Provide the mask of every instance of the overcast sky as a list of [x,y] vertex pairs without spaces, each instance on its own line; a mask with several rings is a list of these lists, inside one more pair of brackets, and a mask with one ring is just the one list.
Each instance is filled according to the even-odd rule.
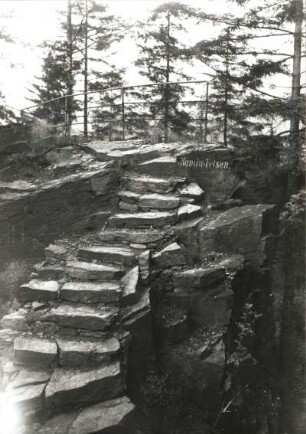
[[[66,0],[0,0],[1,16],[1,24],[15,40],[14,44],[0,44],[0,52],[2,56],[0,64],[0,88],[6,96],[7,103],[13,107],[22,108],[30,104],[25,97],[30,95],[27,90],[33,82],[35,76],[40,74],[43,54],[39,46],[44,40],[54,40],[60,32],[58,10],[66,10]],[[112,12],[130,20],[145,20],[150,11],[158,5],[166,2],[163,0],[103,0],[110,8]],[[181,0],[192,7],[200,7],[210,13],[222,13],[226,12],[239,13],[239,6],[230,5],[224,0]],[[120,45],[120,61],[123,66],[128,66],[134,60],[137,53],[133,44],[129,39]],[[127,77],[128,84],[136,84],[139,80],[131,67]],[[198,36],[199,28],[191,29],[194,34]]]

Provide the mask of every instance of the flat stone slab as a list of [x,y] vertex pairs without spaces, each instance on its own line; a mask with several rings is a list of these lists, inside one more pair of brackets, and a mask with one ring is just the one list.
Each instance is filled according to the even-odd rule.
[[118,282],[114,281],[99,282],[95,283],[91,282],[82,282],[72,281],[64,284],[60,292],[60,298],[66,301],[88,303],[105,303],[107,304],[116,303],[119,301],[121,294],[121,288]]
[[163,239],[165,235],[164,231],[160,230],[140,230],[118,229],[108,230],[103,231],[99,233],[98,237],[101,241],[110,242],[123,242],[130,243],[145,244],[154,243],[159,241]]
[[124,227],[133,229],[151,226],[156,227],[161,227],[175,223],[177,217],[175,213],[165,212],[143,212],[139,213],[133,214],[128,213],[124,214],[117,214],[111,217],[108,222],[110,227],[120,228]]
[[121,265],[124,264],[131,266],[135,258],[134,252],[130,249],[126,247],[99,246],[91,246],[89,247],[80,248],[78,252],[78,257],[81,259],[102,261],[106,263],[113,263]]
[[88,367],[101,364],[108,361],[119,353],[120,347],[119,341],[115,338],[111,338],[102,342],[98,341],[70,340],[63,340],[57,339],[60,353],[60,366],[65,367]]
[[197,184],[196,183],[192,183],[180,190],[180,195],[183,197],[191,198],[197,200],[199,200],[203,198],[205,194],[201,187]]
[[65,274],[65,271],[63,266],[54,264],[48,265],[37,264],[33,266],[34,270],[38,275],[38,278],[42,280],[54,280],[56,281],[64,278]]
[[48,367],[54,366],[56,362],[57,354],[57,346],[55,342],[44,339],[33,337],[20,336],[14,339],[14,362],[21,365],[31,366]]
[[139,266],[136,266],[130,270],[125,274],[121,280],[122,288],[121,306],[122,305],[126,305],[135,302],[137,295],[137,288],[139,280]]
[[154,178],[142,176],[136,177],[138,176],[131,176],[124,179],[125,188],[136,193],[144,194],[147,193],[169,193],[173,192],[175,188],[179,186],[184,184],[186,178],[167,178],[169,179],[161,178]]
[[37,385],[29,385],[8,390],[3,397],[5,402],[15,406],[19,409],[23,411],[30,410],[34,410],[39,408],[43,406],[44,391],[46,387],[46,384],[39,384]]
[[118,397],[123,391],[123,383],[122,381],[119,362],[114,362],[102,367],[89,370],[85,370],[62,368],[55,369],[47,386],[45,392],[46,405],[54,407],[70,406],[85,405]]
[[139,199],[140,195],[131,191],[125,190],[124,191],[120,191],[117,195],[122,201],[133,204],[137,204]]
[[33,301],[44,301],[42,302],[52,301],[56,300],[60,286],[58,282],[53,280],[46,281],[37,279],[33,279],[28,283],[21,286],[18,290],[16,294],[17,299],[22,303]]
[[160,176],[161,172],[165,176],[169,177],[170,176],[176,176],[180,175],[181,170],[180,169],[176,162],[176,157],[168,156],[164,156],[162,157],[156,158],[145,162],[137,166],[136,171],[142,173],[152,176]]
[[225,269],[222,267],[213,267],[209,268],[198,268],[186,270],[181,272],[177,272],[173,274],[173,284],[175,288],[184,290],[185,291],[191,290],[195,288],[204,288],[213,284],[219,282],[225,278]]
[[108,401],[93,405],[82,410],[78,416],[74,421],[70,429],[68,434],[80,434],[110,432],[107,430],[112,430],[119,426],[123,430],[124,420],[128,415],[132,413],[135,407],[129,399],[129,398],[125,396],[120,398]]
[[122,211],[133,212],[137,212],[139,210],[139,206],[136,204],[132,204],[128,202],[122,201],[120,201],[119,204],[119,209],[124,210]]
[[73,278],[81,280],[94,281],[113,280],[121,277],[125,270],[121,267],[93,263],[80,261],[68,261],[65,268],[66,274]]
[[62,246],[51,244],[49,246],[45,248],[45,257],[47,262],[51,263],[65,260],[67,255],[67,249]]
[[109,327],[116,318],[118,313],[118,309],[114,307],[92,307],[87,305],[81,306],[67,304],[63,304],[54,308],[53,308],[42,316],[40,319],[42,321],[51,322],[56,324],[60,327],[71,327],[71,328],[101,331]]
[[193,219],[202,215],[202,209],[200,206],[191,204],[187,204],[182,206],[178,209],[177,214],[178,220],[180,221],[188,219]]
[[28,182],[24,180],[14,180],[16,181],[9,182],[5,182],[1,181],[0,184],[0,193],[8,192],[12,191],[13,192],[30,192],[36,190],[37,187],[35,185]]
[[46,383],[49,381],[51,374],[51,370],[29,369],[21,369],[14,378],[9,384],[10,389],[11,388],[16,388],[25,386],[30,385],[35,385],[39,384]]
[[153,256],[153,262],[157,265],[162,268],[167,268],[173,266],[183,265],[187,263],[186,259],[185,254],[181,246],[180,246],[175,242],[174,242],[163,249],[159,252],[154,255]]
[[6,329],[11,329],[17,331],[26,331],[28,328],[27,318],[28,312],[24,309],[20,309],[17,311],[3,316],[0,322],[1,328]]
[[172,210],[178,208],[180,201],[179,197],[175,196],[156,194],[148,194],[146,195],[142,195],[139,200],[139,207],[143,209],[147,209],[168,210]]

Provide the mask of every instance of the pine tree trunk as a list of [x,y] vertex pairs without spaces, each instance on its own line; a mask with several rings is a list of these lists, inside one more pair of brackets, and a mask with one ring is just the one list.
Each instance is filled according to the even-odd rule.
[[165,101],[164,122],[164,140],[166,144],[168,142],[169,112],[169,85],[166,83],[169,83],[170,75],[170,52],[169,47],[170,41],[169,43],[170,33],[170,11],[168,11],[167,18],[167,38],[166,59],[166,75],[165,96]]
[[288,188],[288,195],[296,193],[299,187],[298,184],[298,177],[300,166],[299,156],[301,155],[300,148],[300,138],[299,129],[301,114],[301,63],[302,41],[303,10],[303,0],[293,0],[293,4],[295,4],[295,20],[294,43],[293,63],[292,74],[292,90],[291,95],[292,109],[290,123],[290,142],[292,154],[292,170],[289,177]]
[[[67,95],[73,95],[73,61],[72,34],[72,7],[71,0],[68,0],[67,11],[67,58],[68,66],[67,89]],[[72,119],[72,97],[67,97],[67,132],[69,136],[70,134]]]
[[88,0],[86,0],[85,3],[85,26],[84,45],[85,43],[84,52],[84,113],[84,128],[84,138],[88,138],[88,93],[87,95],[88,89]]

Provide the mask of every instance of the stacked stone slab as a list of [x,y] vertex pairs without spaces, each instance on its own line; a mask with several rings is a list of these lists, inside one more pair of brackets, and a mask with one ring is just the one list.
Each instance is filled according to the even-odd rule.
[[153,340],[149,294],[150,263],[165,255],[168,259],[172,254],[178,265],[185,263],[185,256],[170,244],[175,236],[172,227],[182,222],[199,217],[203,213],[199,203],[204,194],[197,186],[189,186],[185,178],[169,177],[161,178],[135,173],[127,173],[122,179],[121,189],[118,194],[119,212],[109,218],[103,230],[89,240],[84,239],[73,245],[63,243],[48,246],[46,250],[46,261],[34,267],[33,279],[16,290],[15,310],[1,319],[0,343],[3,350],[2,364],[4,376],[5,399],[23,413],[24,428],[22,432],[27,432],[27,425],[31,426],[31,432],[48,433],[59,432],[63,434],[103,432],[118,426],[123,427],[134,411],[134,406],[126,394],[132,383],[137,383],[137,378],[152,355]]

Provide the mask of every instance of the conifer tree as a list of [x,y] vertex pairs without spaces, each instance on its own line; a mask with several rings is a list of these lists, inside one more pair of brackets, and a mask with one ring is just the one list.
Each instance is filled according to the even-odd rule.
[[177,85],[171,85],[167,83],[183,80],[189,78],[182,71],[183,62],[188,59],[188,49],[183,41],[183,36],[186,31],[186,24],[188,19],[192,19],[197,17],[197,11],[189,6],[176,2],[171,2],[159,6],[153,11],[146,24],[139,33],[140,42],[139,44],[140,54],[136,64],[140,69],[140,73],[144,76],[151,82],[159,85],[150,90],[150,95],[156,98],[155,102],[150,104],[150,113],[153,119],[163,120],[164,136],[165,143],[168,141],[168,131],[169,127],[174,133],[182,133],[187,127],[190,121],[190,117],[187,111],[182,108],[178,103],[184,92],[183,86]]

